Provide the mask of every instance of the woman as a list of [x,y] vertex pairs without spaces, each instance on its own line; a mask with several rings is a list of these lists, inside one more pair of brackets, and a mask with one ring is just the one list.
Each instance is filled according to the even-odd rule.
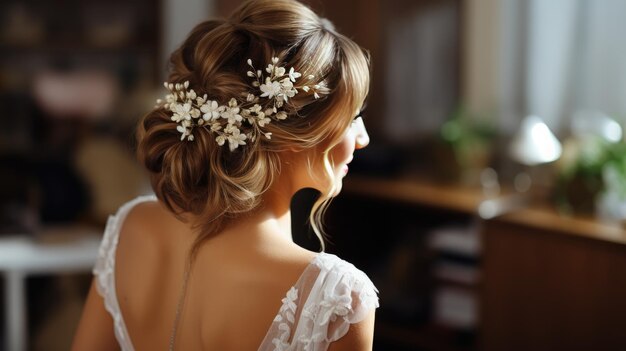
[[289,204],[293,195],[302,188],[317,188],[322,194],[313,209],[310,220],[323,246],[320,225],[321,212],[330,199],[338,194],[354,150],[367,146],[369,139],[358,112],[367,96],[369,81],[369,62],[362,49],[305,6],[293,0],[252,0],[239,7],[227,21],[207,21],[196,26],[181,47],[172,54],[167,98],[140,121],[138,155],[150,173],[156,197],[141,197],[126,204],[109,220],[94,273],[95,277],[74,342],[73,350],[156,350],[165,348],[183,350],[368,350],[372,348],[374,311],[378,305],[377,290],[364,273],[334,255],[310,252],[292,241]]

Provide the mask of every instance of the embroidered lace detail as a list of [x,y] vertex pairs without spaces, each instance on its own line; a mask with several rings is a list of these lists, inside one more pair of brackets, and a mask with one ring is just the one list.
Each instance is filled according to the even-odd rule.
[[114,216],[109,216],[93,272],[95,276],[96,287],[99,294],[103,297],[105,307],[112,317],[114,322],[114,332],[122,351],[132,351],[134,350],[124,323],[116,295],[115,274],[115,257],[121,226],[127,215],[134,206],[141,202],[156,201],[156,197],[152,195],[150,196],[141,196],[123,205]]
[[[333,255],[322,253],[316,256],[294,287],[290,289],[264,341],[259,350],[282,351],[290,351],[327,350],[330,343],[339,339],[347,333],[350,325],[362,321],[371,310],[379,306],[376,288],[366,275],[351,264]],[[294,323],[290,317],[299,313],[299,317]],[[267,344],[271,339],[271,345]]]
[[275,347],[274,351],[286,351],[289,347],[289,340],[291,333],[291,328],[295,322],[295,315],[297,307],[296,301],[298,297],[298,290],[293,286],[287,293],[285,298],[282,299],[283,304],[273,322],[279,323],[278,328],[280,332],[279,336],[272,339],[272,343]]
[[[320,302],[320,306],[324,311],[321,317],[320,324],[327,324],[332,321],[332,322],[336,321],[337,317],[345,317],[350,312],[352,312],[352,299],[349,293],[345,294],[333,296],[326,296],[325,300]],[[345,288],[348,289],[347,285]]]

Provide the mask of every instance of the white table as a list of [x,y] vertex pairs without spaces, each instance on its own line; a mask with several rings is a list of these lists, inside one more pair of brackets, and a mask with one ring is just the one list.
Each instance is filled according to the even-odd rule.
[[25,351],[27,346],[26,338],[27,334],[27,308],[25,298],[25,280],[28,275],[73,273],[90,271],[95,262],[101,237],[101,231],[93,228],[75,227],[48,229],[37,236],[41,240],[36,240],[33,236],[27,235],[0,236],[0,270],[5,278],[5,333],[6,339],[5,350],[10,351]]

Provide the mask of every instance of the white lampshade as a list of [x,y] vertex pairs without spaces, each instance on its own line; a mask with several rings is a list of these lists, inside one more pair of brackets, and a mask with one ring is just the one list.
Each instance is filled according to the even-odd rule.
[[607,141],[615,143],[622,141],[622,129],[619,123],[614,120],[607,115],[599,111],[589,110],[580,110],[573,114],[572,134],[580,138],[592,135],[593,136],[598,136]]
[[540,117],[533,115],[529,115],[522,121],[521,126],[518,132],[514,137],[510,147],[510,156],[516,161],[522,164],[530,166],[556,161],[561,156],[562,150],[561,144]]

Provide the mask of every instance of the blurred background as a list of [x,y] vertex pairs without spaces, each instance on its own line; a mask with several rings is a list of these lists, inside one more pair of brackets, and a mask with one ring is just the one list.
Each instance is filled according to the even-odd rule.
[[[364,119],[371,137],[370,147],[357,152],[342,192],[328,211],[329,250],[367,272],[380,290],[381,306],[376,320],[375,350],[626,350],[626,232],[626,148],[622,131],[626,116],[626,45],[621,37],[626,30],[626,2],[619,0],[306,0],[309,5],[372,53],[373,74],[371,91]],[[91,279],[90,272],[107,217],[128,200],[151,191],[145,174],[134,158],[134,125],[162,94],[161,84],[166,76],[166,59],[195,24],[209,17],[225,16],[242,2],[237,0],[57,0],[3,0],[0,4],[0,269],[3,275],[0,334],[0,350],[67,350]],[[304,221],[315,194],[303,190],[293,201],[294,234],[301,246],[319,249]]]

